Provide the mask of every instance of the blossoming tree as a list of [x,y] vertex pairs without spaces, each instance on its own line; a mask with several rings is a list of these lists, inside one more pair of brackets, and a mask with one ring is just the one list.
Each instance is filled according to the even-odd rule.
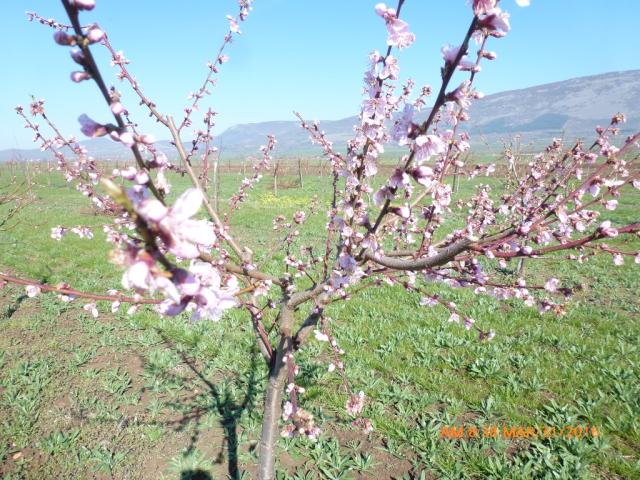
[[[370,53],[359,122],[345,150],[336,148],[317,123],[299,122],[331,162],[331,197],[327,207],[326,235],[312,244],[301,244],[300,231],[315,205],[288,218],[280,215],[274,219],[274,229],[282,233],[285,256],[279,275],[262,271],[255,262],[253,252],[238,241],[228,222],[269,168],[276,139],[268,136],[252,176],[243,180],[221,217],[206,195],[206,160],[213,149],[214,111],[206,110],[189,152],[183,145],[183,135],[192,126],[198,107],[227,58],[225,51],[250,13],[252,0],[239,0],[238,14],[228,17],[229,28],[203,82],[179,121],[161,112],[146,95],[127,66],[129,62],[97,24],[81,25],[80,12],[95,8],[95,0],[61,0],[70,21],[63,24],[29,12],[29,19],[53,27],[55,43],[70,48],[71,59],[79,66],[71,75],[72,82],[94,81],[113,119],[108,123],[80,115],[81,132],[88,137],[108,136],[130,151],[136,166],[105,173],[78,142],[64,136],[47,116],[43,101],[33,101],[28,112],[17,106],[17,111],[42,147],[55,155],[60,172],[112,222],[104,225],[113,261],[123,268],[122,292],[91,293],[79,291],[68,285],[48,285],[0,273],[0,281],[24,284],[30,297],[45,291],[57,292],[62,300],[89,299],[84,309],[98,316],[96,301],[112,301],[112,311],[129,302],[131,314],[142,304],[152,304],[161,316],[189,315],[194,320],[219,320],[229,308],[243,309],[254,330],[255,340],[268,369],[258,472],[258,479],[273,479],[277,437],[299,435],[315,438],[321,433],[311,414],[301,406],[299,398],[304,389],[296,383],[296,354],[311,338],[328,344],[331,355],[329,370],[344,375],[343,353],[332,334],[324,308],[335,301],[346,301],[361,290],[384,283],[402,285],[409,293],[421,296],[421,305],[442,307],[447,320],[477,332],[480,340],[491,340],[495,332],[483,329],[444,295],[429,293],[425,286],[437,283],[503,299],[516,298],[543,311],[563,313],[562,299],[571,292],[552,275],[539,285],[528,283],[521,275],[508,280],[496,273],[510,261],[566,251],[565,259],[583,262],[595,254],[610,255],[615,266],[632,257],[640,264],[640,253],[611,247],[605,241],[620,235],[638,235],[640,224],[615,225],[602,214],[616,209],[619,195],[632,188],[640,189],[637,169],[639,134],[620,139],[619,127],[624,115],[616,113],[607,127],[598,127],[593,143],[578,142],[567,147],[557,139],[531,160],[508,192],[493,192],[491,186],[478,182],[474,195],[454,202],[448,177],[453,169],[471,177],[494,174],[495,165],[466,166],[462,159],[470,146],[464,127],[470,104],[482,96],[473,83],[483,63],[497,58],[488,45],[510,31],[509,15],[497,6],[498,0],[473,0],[470,25],[459,44],[442,47],[443,62],[440,87],[416,89],[412,81],[398,86],[399,64],[394,51],[410,47],[416,38],[400,15],[405,0],[399,0],[395,9],[380,3],[374,7],[387,29],[386,50]],[[154,146],[154,138],[138,130],[115,87],[107,85],[91,50],[106,47],[124,87],[132,89],[153,118],[166,127],[192,185],[170,206],[165,199],[171,187],[167,172],[180,169]],[[371,431],[371,421],[360,416],[365,402],[364,392],[347,395],[346,408],[357,426]],[[405,149],[390,177],[379,171],[380,157],[388,143]],[[89,228],[57,226],[50,235],[58,241],[70,233],[91,239]],[[450,227],[454,214],[465,218],[462,228]],[[204,177],[193,168],[200,156],[204,163]],[[48,134],[33,119],[44,120]],[[467,78],[452,82],[457,71]],[[207,219],[197,216],[203,206]]]

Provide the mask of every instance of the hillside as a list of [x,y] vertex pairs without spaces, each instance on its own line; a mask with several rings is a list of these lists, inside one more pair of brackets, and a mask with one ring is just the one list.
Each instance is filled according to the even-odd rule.
[[[520,135],[524,143],[543,144],[553,137],[562,136],[568,138],[593,136],[594,126],[607,124],[612,115],[618,112],[624,112],[628,120],[622,130],[628,132],[640,130],[640,69],[622,72],[613,72],[563,81],[489,95],[472,105],[467,129],[472,135],[472,143],[498,148],[501,139]],[[308,141],[308,134],[301,129],[297,120],[241,124],[232,126],[217,136],[216,142],[225,156],[238,156],[257,155],[268,134],[274,134],[278,140],[277,151],[278,155],[317,154],[321,151]],[[357,116],[342,119],[321,121],[321,125],[328,138],[338,145],[343,145],[351,136]],[[107,139],[99,139],[82,142],[97,158],[116,158],[127,154],[121,146]],[[11,150],[0,151],[0,161],[46,157],[40,150]],[[169,142],[163,141],[157,146],[168,153],[172,150]]]

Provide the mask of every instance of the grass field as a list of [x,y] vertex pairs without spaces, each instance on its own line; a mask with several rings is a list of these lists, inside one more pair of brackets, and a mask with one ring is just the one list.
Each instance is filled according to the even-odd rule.
[[[316,444],[302,438],[279,441],[278,479],[335,479],[360,478],[629,479],[640,478],[640,266],[615,267],[607,255],[581,265],[557,260],[530,260],[525,266],[529,278],[540,279],[552,271],[566,285],[581,286],[564,317],[543,316],[515,301],[503,302],[437,286],[483,326],[497,331],[494,341],[479,343],[476,335],[446,321],[446,312],[419,306],[419,298],[397,287],[374,288],[361,293],[350,302],[329,307],[334,333],[346,353],[346,369],[353,389],[365,391],[369,399],[364,414],[373,420],[375,431],[367,437],[352,427],[343,409],[346,398],[338,376],[327,372],[327,361],[317,361],[323,345],[313,341],[300,353],[301,383],[307,390],[302,402],[317,415],[323,434]],[[249,317],[235,310],[218,323],[191,324],[183,318],[163,319],[144,307],[136,315],[102,313],[97,320],[82,309],[82,302],[61,303],[51,294],[29,300],[20,287],[8,286],[0,291],[0,473],[3,479],[106,478],[129,479],[199,479],[252,478],[260,429],[265,367],[254,346]],[[10,231],[0,231],[0,270],[55,284],[65,280],[78,289],[100,292],[119,287],[121,272],[108,262],[101,226],[106,219],[93,215],[88,202],[58,177],[40,176],[34,190],[36,200],[20,213]],[[304,188],[282,188],[274,197],[267,178],[232,222],[238,237],[260,257],[278,240],[271,231],[271,218],[308,206],[314,195],[327,202],[329,178],[307,177]],[[57,225],[93,225],[97,237],[91,241],[69,236],[59,243],[49,237],[51,227]],[[640,196],[627,192],[616,212],[609,212],[614,222],[638,221]],[[325,218],[322,213],[310,219],[301,238],[304,244],[323,234]],[[557,428],[546,439],[517,434],[517,427]],[[236,174],[223,176],[221,198],[227,199],[240,180]],[[462,426],[465,438],[443,438],[443,427]],[[278,253],[266,266],[273,270],[283,256]],[[637,238],[624,248],[640,249]],[[467,438],[476,426],[481,438]],[[461,197],[472,192],[463,182]],[[187,183],[178,177],[176,190]],[[102,312],[109,312],[108,304],[99,305]]]

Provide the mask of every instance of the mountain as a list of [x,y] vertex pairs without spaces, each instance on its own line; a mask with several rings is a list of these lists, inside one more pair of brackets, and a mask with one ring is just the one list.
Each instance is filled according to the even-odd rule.
[[532,138],[541,137],[548,139],[550,135],[558,135],[564,132],[565,137],[592,136],[596,125],[607,125],[613,115],[619,112],[625,113],[628,121],[623,127],[625,131],[640,130],[640,70],[622,72],[615,72],[573,79],[490,95],[472,105],[470,112],[471,133],[491,135],[505,135],[519,133]]
[[[499,149],[500,140],[519,135],[523,143],[545,144],[553,137],[563,136],[571,139],[579,137],[593,138],[595,125],[607,125],[612,115],[618,112],[624,112],[628,121],[622,127],[623,132],[640,131],[640,69],[622,72],[613,72],[573,79],[489,95],[475,102],[470,109],[470,120],[465,126],[472,136],[472,143],[488,145],[495,150]],[[309,142],[307,132],[302,129],[296,120],[241,124],[230,127],[215,138],[223,156],[259,156],[259,146],[264,144],[268,134],[274,134],[278,142],[276,149],[276,155],[316,155],[321,153],[320,149]],[[328,138],[342,149],[351,135],[358,116],[337,120],[327,120],[320,123]],[[89,151],[98,158],[122,158],[126,153],[120,145],[107,139],[97,139],[83,142]],[[46,154],[37,150],[0,150],[0,161],[23,158],[46,158]],[[173,149],[168,141],[158,142],[158,148],[168,153]]]

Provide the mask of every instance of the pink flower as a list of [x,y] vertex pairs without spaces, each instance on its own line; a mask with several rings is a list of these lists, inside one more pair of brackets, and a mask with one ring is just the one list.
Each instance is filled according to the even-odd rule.
[[467,80],[462,83],[454,90],[446,94],[445,100],[455,102],[459,106],[464,109],[468,108],[470,106],[469,93],[469,81]]
[[497,32],[506,33],[510,30],[509,17],[510,15],[506,12],[502,11],[498,6],[487,11],[485,15],[481,17],[479,23],[480,27],[492,32]]
[[82,114],[78,119],[81,125],[81,132],[85,135],[92,138],[99,137],[106,135],[108,131],[105,125],[100,124],[94,121],[85,114]]
[[397,207],[390,207],[389,210],[392,213],[402,218],[406,219],[410,217],[411,211],[408,205],[404,203],[404,205]]
[[618,202],[618,201],[614,199],[612,200],[608,200],[605,204],[605,208],[608,210],[614,210],[617,208]]
[[473,10],[475,15],[478,16],[485,14],[488,11],[492,9],[496,6],[496,0],[473,0]]
[[227,14],[227,18],[229,22],[229,27],[231,32],[239,34],[241,34],[238,23],[237,22],[232,16],[228,15]]
[[389,34],[387,44],[401,49],[409,47],[415,40],[415,34],[409,32],[409,28],[408,23],[402,20],[397,19],[387,22],[387,29]]
[[151,145],[155,143],[156,139],[154,135],[150,134],[142,134],[137,137],[136,140],[141,143],[145,145]]
[[39,286],[33,285],[29,285],[25,287],[26,292],[28,297],[32,298],[35,297],[41,293],[41,290]]
[[115,141],[122,142],[126,146],[130,148],[135,144],[134,136],[129,132],[125,130],[122,133],[115,131],[110,132],[110,137]]
[[293,219],[296,224],[300,224],[304,223],[306,215],[304,211],[297,211],[294,215]]
[[90,312],[91,314],[94,318],[98,318],[99,314],[95,302],[91,302],[91,303],[84,305],[83,308],[86,311]]
[[410,184],[410,178],[408,174],[401,168],[396,168],[393,174],[390,178],[388,183],[390,187],[398,189],[402,189],[406,187],[406,186]]
[[345,405],[346,410],[349,415],[355,416],[361,413],[364,407],[365,394],[362,390],[357,394],[350,395],[350,396]]
[[379,77],[379,78],[384,79],[389,78],[393,80],[397,79],[399,74],[400,69],[399,68],[397,59],[390,54],[386,59],[384,63],[384,67]]
[[383,3],[380,3],[375,6],[375,10],[378,15],[382,17],[385,21],[388,33],[388,37],[387,44],[401,49],[410,46],[415,40],[415,35],[409,31],[408,24],[404,21],[397,18],[395,9],[389,8]]
[[192,320],[196,321],[200,319],[209,319],[213,321],[218,321],[226,310],[234,307],[238,304],[234,294],[238,291],[237,281],[235,277],[222,288],[221,278],[217,270],[209,263],[196,261],[191,263],[190,272],[195,275],[201,285],[199,292],[193,296],[193,300],[196,305],[196,309],[192,316]]
[[282,413],[282,417],[283,421],[288,421],[291,417],[293,414],[293,405],[291,402],[287,401],[283,406]]
[[619,231],[611,226],[611,221],[607,220],[607,221],[602,222],[599,228],[603,235],[610,238],[613,238],[618,236]]
[[[443,46],[441,50],[444,61],[445,59],[445,64],[452,65],[455,61],[459,53],[461,46],[455,47],[449,44]],[[463,58],[467,55],[464,53],[461,58]]]
[[624,259],[623,255],[617,253],[613,255],[613,263],[617,266],[622,266],[624,263]]
[[195,215],[200,208],[203,200],[202,191],[192,188],[187,190],[179,197],[171,208],[164,207],[157,199],[146,199],[139,202],[135,207],[136,212],[147,221],[156,223],[162,238],[171,253],[182,258],[197,258],[200,253],[197,245],[210,246],[215,243],[216,237],[212,226],[204,220],[192,220],[191,217]]
[[129,289],[133,288],[143,290],[151,290],[155,289],[155,283],[151,271],[151,266],[148,261],[143,259],[134,262],[126,271],[122,279],[122,284],[125,289]]
[[415,156],[417,163],[428,159],[433,155],[437,155],[442,153],[445,151],[446,145],[442,139],[436,135],[420,135],[415,140]]
[[433,171],[431,168],[424,166],[419,166],[412,169],[411,172],[412,177],[414,178],[416,182],[426,187],[430,187],[433,182]]
[[559,280],[556,278],[551,278],[545,283],[544,287],[547,291],[552,293],[556,292],[559,285]]
[[328,342],[329,340],[329,336],[319,330],[315,330],[314,333],[315,339],[321,342]]
[[67,232],[67,228],[60,226],[56,226],[51,229],[51,238],[60,241],[62,238]]

